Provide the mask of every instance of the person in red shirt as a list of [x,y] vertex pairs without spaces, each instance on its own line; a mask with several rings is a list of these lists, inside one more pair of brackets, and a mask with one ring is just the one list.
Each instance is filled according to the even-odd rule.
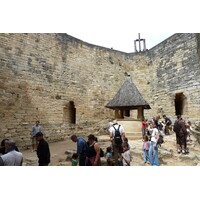
[[144,137],[146,134],[146,121],[143,117],[142,126],[142,139],[144,139]]

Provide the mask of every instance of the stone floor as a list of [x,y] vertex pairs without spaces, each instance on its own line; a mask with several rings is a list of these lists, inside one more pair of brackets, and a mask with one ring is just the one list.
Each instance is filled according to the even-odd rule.
[[[163,137],[165,142],[159,149],[159,155],[161,166],[195,166],[200,165],[200,146],[195,138],[191,136],[192,141],[188,143],[190,153],[186,155],[178,154],[176,150],[175,134],[171,134],[173,135]],[[50,166],[71,166],[70,158],[72,153],[76,151],[76,145],[77,144],[73,143],[69,138],[63,141],[53,143],[49,143],[51,154],[51,161]],[[142,139],[136,139],[134,140],[128,140],[131,147],[131,151],[132,159],[131,166],[150,166],[143,163],[142,144],[143,144]],[[33,154],[30,149],[22,151],[24,157],[24,161],[23,166],[38,166],[38,161],[35,151]],[[106,134],[102,136],[98,136],[99,143],[105,153],[107,147],[110,145],[109,138]],[[102,164],[106,166],[106,162],[105,158],[102,158]]]

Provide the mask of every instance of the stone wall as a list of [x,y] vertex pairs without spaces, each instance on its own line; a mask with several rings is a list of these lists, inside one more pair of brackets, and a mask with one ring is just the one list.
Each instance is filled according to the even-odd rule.
[[200,106],[200,67],[199,63],[200,53],[199,54],[200,34],[188,34],[176,34],[172,36],[148,51],[134,54],[131,54],[132,58],[132,68],[128,69],[134,82],[144,98],[150,105],[152,109],[145,111],[145,117],[150,118],[153,116],[165,114],[173,119],[176,119],[175,102],[176,94],[183,93],[184,98],[184,106],[182,114],[185,118],[194,121],[199,120]]
[[[103,48],[88,44],[69,36],[65,34],[0,34],[0,39],[1,43],[0,50],[1,57],[0,80],[0,93],[1,97],[0,102],[0,114],[1,118],[0,131],[0,138],[11,137],[20,142],[19,146],[30,144],[30,135],[31,129],[36,120],[40,120],[44,131],[50,140],[60,139],[73,132],[84,134],[92,133],[93,131],[89,131],[92,125],[94,131],[101,131],[101,128],[95,130],[95,126],[102,121],[102,124],[107,124],[105,120],[113,116],[113,112],[103,107],[113,96],[124,80],[124,71],[118,62],[126,63],[126,55]],[[74,102],[76,110],[76,125],[68,123],[67,109],[70,102]]]
[[176,34],[171,37],[159,45],[158,45],[151,50],[153,59],[152,66],[155,67],[155,75],[156,77],[150,84],[154,85],[153,98],[152,104],[155,108],[154,110],[155,112],[157,107],[157,112],[164,113],[171,117],[175,116],[175,96],[179,93],[183,93],[184,97],[184,103],[183,114],[187,119],[190,118],[190,120],[195,120],[199,118],[200,109],[199,105],[200,101],[200,71],[199,58],[197,52],[197,39],[196,34]]
[[[15,139],[21,147],[30,146],[30,137],[31,129],[36,120],[40,120],[45,134],[49,141],[53,141],[63,139],[73,133],[79,134],[100,133],[106,132],[106,128],[107,120],[114,117],[114,112],[104,107],[113,97],[119,89],[125,80],[125,76],[128,72],[144,98],[150,105],[152,109],[144,111],[147,118],[160,114],[166,114],[171,117],[175,117],[175,107],[174,102],[175,94],[183,92],[186,98],[186,102],[183,114],[191,119],[195,119],[199,118],[200,89],[199,78],[200,74],[199,63],[199,34],[176,34],[148,51],[139,53],[134,53],[130,54],[86,43],[66,34],[0,34],[0,139],[7,137]],[[69,106],[74,103],[76,111],[76,123],[71,123],[72,110]]]

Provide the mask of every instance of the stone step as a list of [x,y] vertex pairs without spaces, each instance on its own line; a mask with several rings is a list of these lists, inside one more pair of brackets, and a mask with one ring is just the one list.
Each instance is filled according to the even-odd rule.
[[139,132],[125,132],[127,136],[128,133],[128,135],[139,134],[141,135],[143,133]]
[[128,140],[136,140],[141,139],[141,136],[128,136],[128,138],[127,136]]
[[137,132],[133,132],[131,133],[126,133],[126,137],[130,140],[142,139],[140,138],[142,138],[142,134]]
[[126,133],[133,133],[138,132],[136,133],[141,133],[141,121],[133,120],[128,121],[124,120],[122,121],[118,120],[118,123],[124,127],[125,134]]

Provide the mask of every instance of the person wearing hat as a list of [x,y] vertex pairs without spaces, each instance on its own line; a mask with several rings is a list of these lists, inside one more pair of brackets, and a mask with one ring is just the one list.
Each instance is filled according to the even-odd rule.
[[123,151],[122,144],[125,138],[125,134],[123,126],[119,125],[118,124],[117,120],[113,120],[113,126],[109,129],[110,133],[110,139],[112,144],[114,156],[115,161],[115,165],[119,165],[119,161],[118,158],[122,159],[121,158],[121,153],[123,153]]
[[48,166],[48,165],[50,162],[50,151],[48,143],[44,140],[43,134],[42,132],[38,132],[36,135],[36,138],[39,143],[37,149],[37,155],[39,159],[38,164],[39,162],[39,166]]

